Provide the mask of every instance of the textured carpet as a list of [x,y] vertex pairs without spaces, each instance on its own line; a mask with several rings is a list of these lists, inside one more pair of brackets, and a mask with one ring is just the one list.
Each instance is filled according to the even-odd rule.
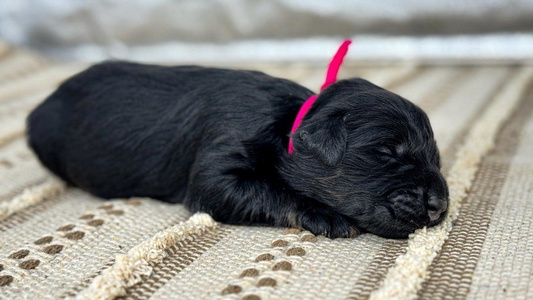
[[[232,226],[217,223],[205,214],[192,215],[179,205],[171,205],[148,199],[118,199],[106,202],[73,188],[67,188],[43,169],[26,146],[24,138],[24,120],[29,111],[57,86],[59,82],[86,66],[52,64],[35,55],[0,44],[0,298],[57,299],[61,298],[106,299],[308,299],[533,299],[533,133],[533,68],[525,65],[465,66],[391,64],[387,65],[358,65],[347,62],[342,71],[341,77],[360,76],[392,90],[420,105],[429,115],[443,158],[444,170],[450,186],[450,216],[439,226],[418,231],[407,240],[389,240],[366,234],[353,239],[329,239],[293,229]],[[326,64],[295,62],[236,65],[295,80],[315,90],[320,86]]]

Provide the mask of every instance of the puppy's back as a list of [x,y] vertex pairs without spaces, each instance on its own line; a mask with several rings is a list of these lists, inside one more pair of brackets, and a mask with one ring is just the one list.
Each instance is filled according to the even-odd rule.
[[[207,68],[192,66],[166,67],[123,62],[106,62],[94,66],[70,78],[32,112],[28,119],[28,135],[29,143],[45,166],[68,182],[103,198],[143,196],[172,201],[183,198],[188,178],[188,174],[199,148],[206,147],[220,138],[236,143],[287,114],[291,114],[311,92],[304,88],[285,80],[271,77],[259,72]],[[269,114],[257,114],[266,109]],[[282,108],[291,107],[287,113]],[[280,95],[292,95],[290,99]],[[279,106],[280,111],[270,109]]]

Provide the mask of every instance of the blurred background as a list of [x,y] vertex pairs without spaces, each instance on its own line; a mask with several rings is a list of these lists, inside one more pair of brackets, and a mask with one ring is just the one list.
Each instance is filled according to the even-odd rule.
[[362,1],[346,0],[202,0],[131,0],[127,1],[109,0],[78,1],[66,0],[0,0],[0,39],[11,44],[29,48],[56,60],[67,61],[97,61],[110,58],[116,58],[150,62],[174,62],[178,63],[240,61],[292,61],[296,60],[317,61],[328,60],[343,38],[352,38],[355,43],[349,55],[349,60],[374,62],[395,61],[492,63],[511,62],[529,63],[533,60],[533,0],[477,0],[472,1],[456,0],[426,1],[404,0]]

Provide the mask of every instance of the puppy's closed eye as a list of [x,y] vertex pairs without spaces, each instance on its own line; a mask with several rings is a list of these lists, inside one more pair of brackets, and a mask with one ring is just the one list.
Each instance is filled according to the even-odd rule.
[[406,173],[404,172],[411,170],[415,168],[415,166],[411,164],[403,164],[405,165],[402,165],[398,168],[398,172],[402,173]]
[[395,168],[399,173],[404,173],[415,168],[415,165],[404,160],[402,160],[402,157],[405,156],[405,151],[403,146],[397,146],[393,148],[389,147],[382,146],[375,149],[376,153],[380,156],[380,160],[386,165],[390,165],[390,166]]
[[393,151],[390,147],[380,146],[374,150],[377,154],[382,162],[387,163],[397,163],[399,160],[397,155],[394,150]]
[[392,151],[389,147],[383,146],[376,148],[376,151],[381,154],[387,156],[391,156],[391,158],[394,154],[393,149]]

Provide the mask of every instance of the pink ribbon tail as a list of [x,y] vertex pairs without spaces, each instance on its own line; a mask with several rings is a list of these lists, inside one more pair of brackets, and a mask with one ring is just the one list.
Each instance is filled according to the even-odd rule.
[[[348,50],[349,46],[352,42],[349,40],[345,40],[341,45],[331,61],[328,67],[325,81],[321,88],[321,91],[336,81],[339,69]],[[318,96],[319,95],[313,95],[304,102],[299,111],[296,117],[290,132],[291,136],[289,139],[288,152],[291,156],[294,152],[294,148],[292,135],[296,132],[302,121],[305,116],[314,103]]]

